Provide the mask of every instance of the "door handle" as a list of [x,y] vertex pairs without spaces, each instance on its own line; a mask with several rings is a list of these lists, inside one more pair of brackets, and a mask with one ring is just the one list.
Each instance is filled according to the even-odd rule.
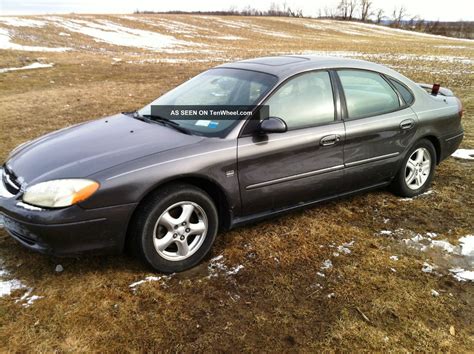
[[412,119],[406,119],[408,120],[403,120],[400,124],[400,128],[403,130],[408,130],[412,129],[415,125],[415,121]]
[[328,146],[333,145],[340,141],[341,138],[340,135],[334,134],[332,135],[330,135],[322,137],[320,141],[320,145],[323,146]]

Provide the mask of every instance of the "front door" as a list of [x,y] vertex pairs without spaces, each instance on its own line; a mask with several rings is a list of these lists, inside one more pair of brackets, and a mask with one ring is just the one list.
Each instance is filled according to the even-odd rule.
[[291,206],[317,199],[322,199],[332,194],[336,194],[342,184],[343,164],[344,123],[336,119],[332,86],[328,71],[317,71],[299,75],[289,80],[274,92],[265,104],[269,106],[269,114],[283,119],[287,123],[288,131],[284,133],[260,134],[256,131],[238,139],[238,172],[241,194],[243,215],[252,214]]

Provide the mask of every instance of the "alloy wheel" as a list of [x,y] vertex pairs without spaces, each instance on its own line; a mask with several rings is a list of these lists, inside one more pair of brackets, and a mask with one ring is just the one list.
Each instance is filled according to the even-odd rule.
[[425,184],[429,177],[431,172],[431,157],[429,152],[425,147],[420,147],[413,152],[407,161],[405,172],[405,181],[408,187],[412,190],[416,190],[420,188]]
[[156,252],[162,257],[171,261],[181,261],[190,257],[200,248],[204,241],[208,230],[208,218],[203,208],[194,202],[187,201],[183,201],[174,204],[167,208],[161,215],[155,225],[154,230],[153,241]]

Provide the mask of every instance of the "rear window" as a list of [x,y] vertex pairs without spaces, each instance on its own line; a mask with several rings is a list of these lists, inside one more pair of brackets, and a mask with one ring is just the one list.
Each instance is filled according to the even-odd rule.
[[402,97],[406,105],[410,105],[414,102],[414,97],[410,90],[407,87],[396,80],[391,78],[389,78],[390,82],[391,82]]
[[374,72],[361,70],[340,70],[338,73],[344,92],[348,113],[350,119],[355,119],[379,115],[395,111],[400,109],[400,101],[398,95],[385,79],[379,74]]

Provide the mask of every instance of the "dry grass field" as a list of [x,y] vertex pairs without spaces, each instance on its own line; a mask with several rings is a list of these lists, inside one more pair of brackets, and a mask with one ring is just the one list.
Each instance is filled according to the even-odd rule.
[[[384,190],[336,201],[219,235],[211,257],[190,272],[168,276],[153,273],[129,256],[53,258],[26,251],[0,229],[0,276],[3,287],[12,287],[11,293],[0,297],[0,347],[2,351],[185,351],[264,351],[268,352],[338,350],[446,351],[467,352],[474,348],[474,282],[457,280],[454,267],[473,271],[474,256],[459,254],[460,238],[474,234],[474,162],[449,158],[438,167],[431,191],[414,199],[401,199]],[[306,19],[158,15],[88,16],[0,17],[0,161],[4,161],[15,146],[55,129],[122,111],[136,109],[206,68],[237,59],[287,53],[315,53],[364,59],[386,64],[418,82],[437,82],[452,89],[465,104],[463,148],[474,148],[474,42],[425,35],[360,24]],[[7,71],[37,63],[53,65],[41,68]],[[64,271],[54,271],[59,263]]]

